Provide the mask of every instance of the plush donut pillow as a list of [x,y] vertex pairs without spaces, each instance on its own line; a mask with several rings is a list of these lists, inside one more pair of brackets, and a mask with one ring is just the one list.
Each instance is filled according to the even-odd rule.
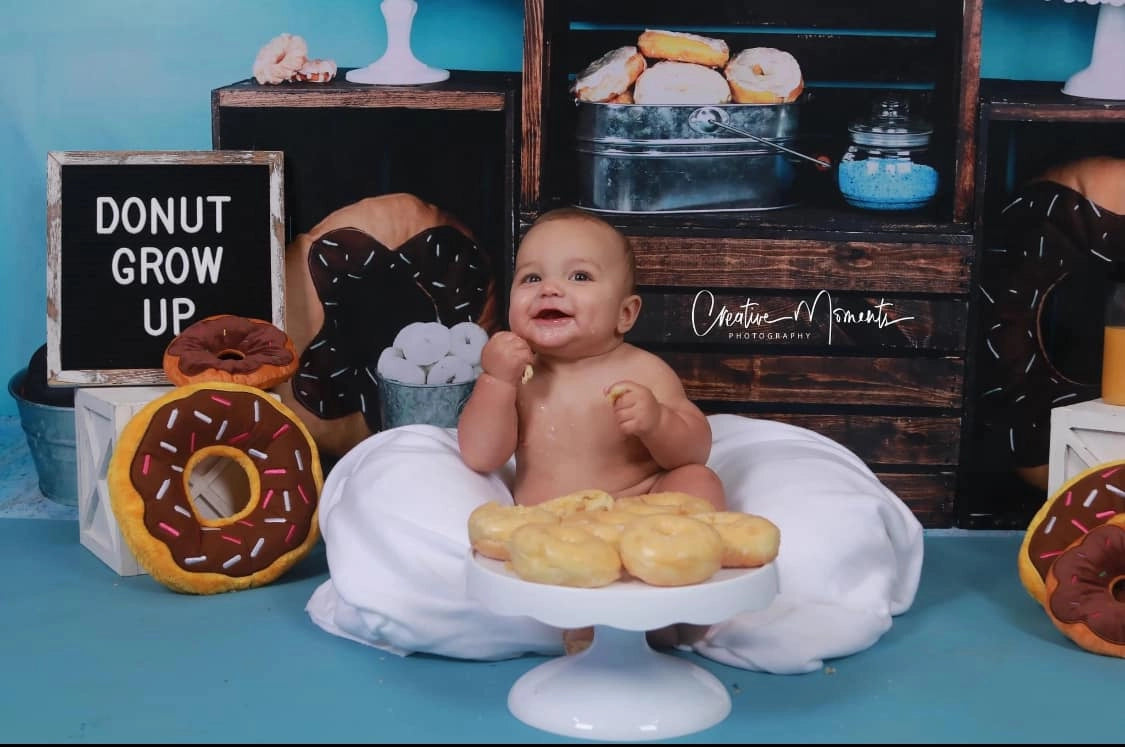
[[448,326],[470,320],[492,332],[496,323],[494,279],[488,256],[478,245],[471,231],[453,215],[410,194],[397,193],[367,198],[334,211],[312,229],[296,237],[286,249],[286,329],[298,351],[299,363],[296,376],[276,388],[284,403],[294,410],[307,426],[322,453],[338,457],[380,428],[380,409],[375,372],[379,356],[408,322],[436,321]]
[[[208,594],[245,589],[270,583],[304,557],[319,538],[318,508],[323,476],[315,442],[295,414],[272,396],[254,387],[218,381],[177,387],[149,403],[125,425],[106,469],[110,502],[121,532],[141,567],[166,586],[182,593]],[[230,495],[233,515],[209,516],[197,502],[189,483],[196,468],[215,456],[230,459],[244,470],[250,495]]]

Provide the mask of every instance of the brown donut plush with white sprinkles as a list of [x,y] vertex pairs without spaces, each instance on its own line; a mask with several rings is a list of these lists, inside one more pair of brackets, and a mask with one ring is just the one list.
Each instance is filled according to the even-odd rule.
[[287,250],[287,330],[299,352],[298,372],[277,390],[310,429],[322,453],[339,456],[380,428],[380,410],[375,372],[379,356],[403,327],[414,321],[434,321],[449,326],[466,321],[475,322],[491,333],[496,322],[494,280],[490,263],[470,231],[451,215],[411,195],[396,194],[367,199],[336,211],[309,232],[298,237]]
[[[1113,262],[1125,258],[1125,218],[1098,204],[1102,192],[1092,188],[1085,194],[1074,189],[1089,187],[1079,182],[1064,183],[1067,171],[1026,186],[1002,211],[1005,239],[1002,245],[985,249],[981,272],[981,349],[977,357],[980,394],[977,415],[985,431],[992,433],[1017,470],[1027,470],[1025,478],[1045,490],[1050,434],[1050,409],[1098,397],[1100,389],[1100,361],[1104,288]],[[1049,313],[1050,304],[1063,297],[1084,307]],[[1059,291],[1064,282],[1082,290],[1068,296]]]
[[[318,451],[311,435],[291,410],[260,389],[239,384],[212,382],[177,387],[148,404],[127,423],[117,442],[107,472],[110,501],[121,532],[141,567],[167,587],[184,593],[209,594],[261,586],[278,578],[308,553],[319,537],[317,512],[323,477]],[[191,496],[190,481],[194,469],[204,460],[216,457],[230,458],[245,471],[250,489],[244,505],[231,516],[205,518]]]

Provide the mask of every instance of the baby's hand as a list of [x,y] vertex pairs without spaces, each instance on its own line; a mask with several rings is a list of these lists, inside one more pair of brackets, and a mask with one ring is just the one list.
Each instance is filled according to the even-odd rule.
[[604,391],[613,407],[620,430],[627,435],[642,437],[652,432],[658,426],[662,407],[649,388],[631,381],[625,380],[613,384]]
[[503,381],[516,385],[520,383],[525,371],[534,362],[534,356],[528,344],[524,339],[509,331],[501,331],[492,336],[482,349],[481,362],[483,372]]

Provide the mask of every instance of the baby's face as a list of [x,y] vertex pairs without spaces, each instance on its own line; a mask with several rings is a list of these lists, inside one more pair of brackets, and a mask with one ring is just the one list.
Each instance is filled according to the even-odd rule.
[[527,234],[518,251],[509,309],[509,323],[512,331],[526,339],[536,352],[573,357],[595,355],[610,350],[634,323],[638,304],[627,303],[630,296],[625,250],[618,237],[607,227],[581,220],[556,220],[537,225]]

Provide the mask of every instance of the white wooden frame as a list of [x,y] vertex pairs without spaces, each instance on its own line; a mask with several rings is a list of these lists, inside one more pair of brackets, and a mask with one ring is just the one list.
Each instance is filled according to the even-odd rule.
[[279,151],[220,151],[53,151],[48,154],[47,171],[47,378],[51,385],[158,385],[170,383],[162,368],[134,369],[63,370],[61,364],[62,296],[61,292],[62,208],[62,165],[254,165],[269,166],[270,239],[271,253],[270,264],[271,322],[284,330],[285,308],[284,261],[285,241],[284,198],[284,154]]

